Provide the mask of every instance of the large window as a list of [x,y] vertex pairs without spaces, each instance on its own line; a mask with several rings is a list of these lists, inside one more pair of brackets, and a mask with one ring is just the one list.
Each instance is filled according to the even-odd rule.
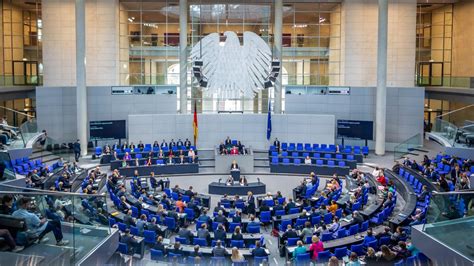
[[[120,76],[122,85],[147,84],[179,85],[179,4],[177,0],[157,2],[124,1],[120,1]],[[340,85],[340,27],[341,16],[339,3],[290,3],[283,6],[283,85]],[[227,31],[233,31],[239,36],[243,36],[243,32],[250,31],[259,35],[273,50],[274,22],[274,5],[270,2],[265,3],[255,2],[243,4],[239,2],[210,4],[208,2],[188,1],[188,41],[189,49],[205,36],[216,32],[222,34]],[[230,111],[267,112],[269,98],[273,100],[273,89],[264,89],[253,98],[224,99],[200,89],[191,77],[190,70],[191,62],[188,62],[188,110],[191,110],[192,103],[196,102],[199,110],[203,112]]]

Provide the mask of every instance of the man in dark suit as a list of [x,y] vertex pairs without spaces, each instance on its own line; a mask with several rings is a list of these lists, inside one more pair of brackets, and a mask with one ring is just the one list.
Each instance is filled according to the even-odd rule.
[[130,210],[129,209],[126,215],[125,215],[123,220],[125,225],[130,226],[135,226],[135,220],[132,216],[132,211]]
[[260,208],[260,212],[270,211],[270,209],[264,201],[262,201]]
[[264,257],[268,256],[268,255],[265,250],[265,249],[261,247],[260,241],[256,241],[255,246],[255,247],[251,252],[254,258],[255,257]]
[[73,149],[75,156],[75,161],[78,162],[79,162],[79,160],[81,153],[81,146],[78,138],[75,143],[73,145]]
[[241,215],[240,211],[236,211],[234,217],[232,218],[232,222],[235,223],[241,223],[242,221]]
[[461,170],[459,166],[459,165],[455,164],[457,165],[451,170],[451,181],[452,179],[453,183],[455,183],[460,179],[461,175]]
[[273,144],[276,148],[278,153],[279,151],[280,153],[280,142],[276,137],[275,140]]
[[286,230],[284,234],[283,232],[282,239],[281,237],[282,244],[290,238],[297,238],[299,237],[297,232],[294,229],[293,230],[291,225],[288,225]]
[[138,242],[137,241],[134,237],[134,236],[130,234],[130,229],[127,228],[124,233],[124,234],[120,236],[120,242],[126,244],[128,248],[129,254],[133,254],[134,252],[134,250]]
[[207,228],[207,224],[205,223],[203,223],[197,233],[197,237],[202,239],[206,239],[206,240],[209,246],[211,238],[210,235],[209,230]]
[[224,227],[223,224],[219,224],[218,228],[217,229],[214,233],[214,239],[216,240],[220,240],[225,243],[227,238],[226,232]]
[[225,141],[225,144],[226,148],[231,147],[232,146],[232,142],[229,136],[228,135]]
[[290,209],[295,208],[296,208],[296,204],[293,201],[291,197],[290,199],[289,197],[288,202],[286,206],[285,211],[288,213]]
[[420,193],[417,198],[419,202],[420,201],[424,201],[426,197],[426,195],[427,197],[429,193],[428,189],[426,185],[423,185],[422,187],[422,191]]
[[185,141],[184,140],[184,145],[188,150],[190,148],[191,144],[191,143],[188,139],[187,137]]
[[255,203],[255,199],[252,192],[248,192],[247,203],[247,214],[254,214],[255,216],[255,210],[256,206]]
[[221,144],[219,146],[219,152],[221,155],[226,154],[227,154],[227,150],[224,144],[221,142]]
[[175,143],[174,139],[171,139],[170,143],[169,144],[169,148],[171,149],[176,146],[176,141]]
[[181,139],[177,139],[179,140],[176,142],[176,144],[178,147],[183,146],[183,143]]
[[184,194],[190,197],[190,198],[194,196],[193,188],[191,185],[188,190],[186,190]]
[[228,222],[227,218],[223,215],[223,211],[219,211],[217,216],[214,218],[214,222],[220,223],[225,225],[226,226],[227,226],[227,222]]
[[187,243],[191,244],[193,241],[194,236],[192,232],[188,229],[185,227],[181,227],[178,233],[179,237],[186,239]]
[[273,215],[277,212],[275,211],[284,210],[284,207],[283,206],[279,204],[278,200],[275,200],[275,203],[273,208],[273,212],[272,216]]
[[160,146],[162,149],[165,148],[169,147],[168,146],[168,145],[164,139],[163,140]]

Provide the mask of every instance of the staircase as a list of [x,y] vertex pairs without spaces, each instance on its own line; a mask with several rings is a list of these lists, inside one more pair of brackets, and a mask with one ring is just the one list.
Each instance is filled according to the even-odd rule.
[[255,172],[260,173],[269,173],[269,164],[268,151],[264,150],[255,150],[253,151],[254,155],[254,168]]
[[206,149],[202,150],[198,150],[199,162],[199,172],[202,173],[214,173],[215,165],[215,155],[214,150],[210,149]]

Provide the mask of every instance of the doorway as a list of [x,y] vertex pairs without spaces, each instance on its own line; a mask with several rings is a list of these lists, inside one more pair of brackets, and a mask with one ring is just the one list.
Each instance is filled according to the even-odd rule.
[[419,62],[417,72],[418,73],[417,78],[417,85],[420,86],[442,86],[443,84],[444,65],[443,62]]
[[13,85],[38,85],[39,83],[38,68],[38,62],[36,61],[13,61]]

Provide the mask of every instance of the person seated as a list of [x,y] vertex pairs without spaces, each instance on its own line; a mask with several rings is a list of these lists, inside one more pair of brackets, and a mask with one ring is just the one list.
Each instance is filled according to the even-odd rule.
[[367,252],[364,258],[365,263],[368,265],[377,265],[377,258],[375,250],[371,247],[368,247],[367,250]]
[[0,229],[0,236],[9,247],[8,251],[16,253],[21,251],[25,248],[22,246],[18,246],[10,233],[11,232],[6,229]]
[[222,246],[222,242],[219,240],[216,241],[216,246],[212,249],[212,253],[214,257],[224,257],[228,254],[226,248]]
[[179,138],[177,142],[176,143],[177,147],[181,147],[185,145],[184,144],[183,141]]
[[188,155],[187,153],[188,158],[192,159],[191,160],[191,163],[195,163],[196,155],[194,150],[192,149],[194,148],[189,148]]
[[192,232],[186,227],[181,227],[178,232],[178,236],[181,238],[185,239],[188,244],[194,243],[193,242],[194,236]]
[[365,247],[368,247],[368,244],[373,241],[377,240],[375,236],[373,234],[372,228],[370,228],[367,230],[367,234],[364,238],[364,239],[363,243]]
[[226,225],[226,224],[228,221],[226,217],[225,217],[223,213],[224,213],[221,209],[220,211],[219,209],[218,214],[215,218],[214,216],[214,222],[220,223]]
[[410,250],[408,250],[407,245],[404,241],[399,241],[398,244],[398,248],[396,254],[397,252],[397,258],[401,260],[403,259],[403,260],[411,256],[412,254]]
[[316,261],[318,258],[318,253],[324,251],[324,245],[322,241],[321,242],[318,236],[313,235],[311,239],[311,244],[308,251],[310,252],[312,261]]
[[196,259],[199,258],[199,259],[203,257],[202,253],[200,251],[200,247],[199,245],[195,245],[194,247],[194,251],[189,254],[189,256],[195,258],[195,262],[196,264]]
[[191,143],[189,139],[187,137],[184,142],[184,147],[185,145],[186,149],[190,149],[191,145]]
[[198,221],[205,222],[206,224],[210,224],[212,220],[211,219],[207,214],[207,210],[205,209],[204,209],[201,214],[198,218]]
[[227,238],[227,236],[224,225],[223,224],[219,224],[215,232],[214,233],[214,239],[216,240],[220,240],[224,243],[226,242]]
[[231,240],[243,240],[243,235],[242,235],[240,226],[236,226],[234,230],[234,231],[231,236]]
[[225,139],[224,143],[227,148],[231,147],[232,143],[232,142],[229,136],[227,136],[226,141]]
[[328,211],[333,213],[334,216],[338,208],[338,205],[336,201],[335,200],[331,200],[331,205],[329,205],[327,209],[328,209]]
[[349,262],[345,265],[350,266],[360,266],[361,264],[358,257],[357,253],[353,252],[351,252],[349,258]]
[[382,185],[382,186],[386,186],[387,184],[387,180],[384,175],[383,172],[384,171],[380,171],[379,175],[377,176],[376,181]]
[[178,157],[178,162],[176,163],[181,164],[182,164],[186,163],[185,159],[184,154],[179,154]]
[[232,170],[238,170],[240,169],[238,164],[237,164],[236,160],[233,160],[230,168]]
[[222,155],[227,154],[227,150],[225,145],[223,145],[225,144],[221,142],[221,144],[219,146],[219,154]]
[[165,237],[165,231],[161,230],[157,223],[157,218],[155,217],[154,216],[146,226],[147,230],[154,231],[157,235]]
[[239,184],[242,186],[244,186],[248,185],[248,182],[245,176],[241,176],[239,180]]
[[232,223],[241,223],[242,221],[241,215],[241,211],[237,210],[235,213],[234,217],[232,217]]
[[57,220],[52,220],[50,221],[45,218],[40,219],[37,215],[28,211],[30,209],[32,209],[32,199],[28,197],[23,197],[18,200],[18,209],[12,213],[12,216],[18,218],[23,218],[25,221],[28,229],[28,233],[33,237],[38,235],[38,242],[40,242],[47,233],[53,231],[56,241],[56,245],[61,246],[65,246],[70,242],[67,240],[63,240],[63,236],[61,227],[61,223]]
[[234,181],[232,176],[230,174],[226,181],[226,185],[229,186],[233,185],[233,183]]
[[240,253],[238,248],[236,247],[234,247],[232,248],[231,261],[234,263],[242,262],[246,260],[245,259],[241,253]]
[[199,228],[197,233],[197,237],[202,239],[206,239],[208,245],[210,244],[211,240],[211,238],[209,230],[207,229],[207,225],[208,224],[205,223],[201,224],[201,228]]
[[308,238],[306,237],[311,237],[313,234],[313,229],[311,225],[311,222],[307,221],[306,221],[304,225],[304,227],[301,231],[300,236],[300,238],[305,240]]
[[176,241],[173,246],[173,250],[172,248],[169,252],[174,254],[184,256],[185,254],[186,253],[182,250],[181,243],[177,241]]
[[156,241],[154,245],[153,244],[153,249],[162,251],[165,256],[166,252],[166,249],[164,244],[163,243],[163,238],[160,234],[160,236],[158,236]]
[[138,242],[132,234],[131,236],[130,230],[128,227],[122,235],[120,235],[119,242],[127,245],[127,249],[129,254],[133,254],[137,246]]
[[352,213],[352,219],[354,222],[354,224],[359,224],[363,222],[364,222],[365,219],[364,216],[357,210]]
[[239,153],[239,151],[237,147],[235,146],[233,146],[230,151],[230,154],[233,155],[238,155]]
[[377,261],[378,263],[389,262],[393,262],[396,258],[398,256],[385,245],[382,245],[380,248],[381,252],[380,256],[379,256]]
[[7,194],[2,197],[2,204],[0,207],[0,214],[9,215],[11,215],[12,214],[14,210],[13,205],[14,199],[12,195]]
[[136,225],[136,226],[138,230],[140,235],[142,235],[147,225],[147,216],[145,214],[141,214],[139,219],[137,220]]
[[311,165],[312,163],[312,161],[310,157],[308,156],[307,155],[304,161],[305,164],[307,165]]
[[294,203],[292,198],[290,198],[289,197],[288,202],[285,208],[286,213],[289,213],[289,210],[295,208],[296,208],[296,204]]
[[340,225],[339,219],[338,217],[334,217],[333,219],[333,223],[331,225],[328,229],[329,232],[333,233],[333,238],[337,239],[337,232],[341,227],[341,223]]
[[302,254],[308,253],[307,252],[307,250],[305,246],[304,246],[302,241],[300,240],[298,240],[297,243],[297,245],[292,254],[294,259],[296,260],[297,255]]
[[267,205],[265,201],[262,201],[260,208],[260,212],[270,211],[270,209]]
[[289,225],[291,224],[287,225],[287,229],[283,234],[281,238],[281,244],[285,243],[289,238],[297,238],[299,237],[297,232],[293,229],[291,225]]
[[175,164],[174,163],[173,155],[174,154],[170,153],[167,160],[166,159],[166,164],[169,165]]
[[185,209],[186,205],[183,201],[182,198],[182,196],[179,196],[177,202],[176,200],[175,205],[178,209],[180,213],[183,213],[184,211],[184,207]]
[[132,217],[132,210],[130,209],[129,208],[123,219],[124,224],[128,225],[126,226],[128,227],[137,225],[136,224],[135,218]]
[[242,142],[240,141],[238,141],[237,146],[239,154],[245,155],[246,154],[246,150],[244,145],[240,143]]
[[175,143],[174,139],[171,139],[171,140],[168,145],[168,146],[170,149],[170,150],[174,147],[176,146],[176,141]]
[[248,226],[248,227],[253,226],[251,227],[260,226],[260,223],[255,220],[256,219],[255,215],[250,215]]

